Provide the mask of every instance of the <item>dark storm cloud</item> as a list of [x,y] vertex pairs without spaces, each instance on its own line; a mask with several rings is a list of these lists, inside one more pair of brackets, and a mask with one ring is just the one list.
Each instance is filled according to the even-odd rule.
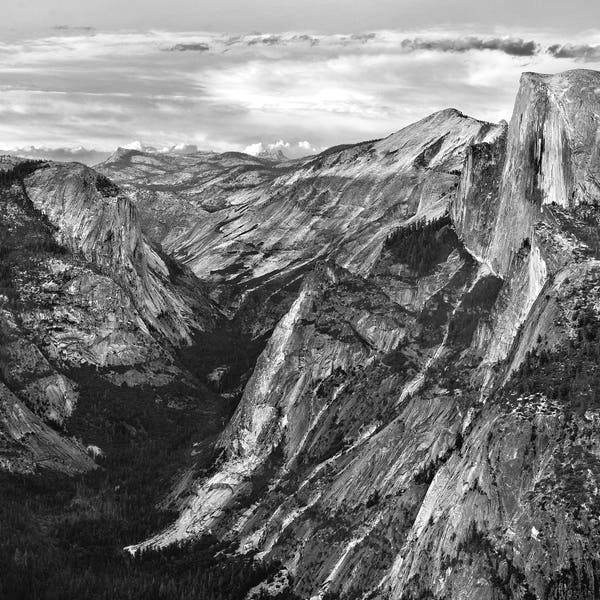
[[261,44],[269,46],[272,46],[280,44],[284,41],[282,35],[270,35],[266,36],[262,36],[254,37],[246,42],[248,46],[251,46]]
[[205,43],[180,43],[165,49],[166,51],[181,52],[204,52],[210,49],[209,45]]
[[600,60],[600,45],[576,44],[566,44],[562,45],[556,44],[548,47],[548,53],[552,55],[555,58],[560,58],[575,59],[587,61],[595,61]]
[[375,33],[358,33],[354,34],[341,36],[318,36],[306,34],[286,35],[275,34],[243,36],[232,37],[227,40],[227,44],[230,45],[244,41],[247,46],[256,46],[260,45],[269,46],[284,46],[297,42],[310,44],[312,46],[316,46],[323,40],[327,41],[327,39],[337,41],[343,45],[353,44],[365,44],[373,40],[377,37]]
[[358,34],[352,34],[349,38],[353,41],[365,43],[370,41],[376,38],[376,34],[374,33],[360,33]]
[[428,39],[424,38],[404,39],[401,43],[401,47],[407,51],[413,51],[422,50],[455,53],[460,53],[472,50],[480,51],[489,50],[499,51],[511,56],[535,56],[539,51],[539,47],[537,43],[533,41],[526,41],[520,38],[481,38],[473,36],[469,36],[464,38],[448,38]]
[[87,26],[75,26],[61,25],[57,25],[52,28],[56,31],[64,32],[81,33],[92,33],[96,31],[95,27]]
[[[367,47],[373,52],[377,52],[381,45],[387,45],[387,50],[394,51],[389,47],[390,39],[385,32],[366,32],[347,35],[324,36],[305,34],[254,34],[230,36],[214,42],[212,46],[204,42],[183,42],[164,49],[171,51],[207,51],[219,45],[223,45],[227,47],[240,46],[248,48],[269,47],[288,48],[298,44],[313,46],[325,46],[330,48]],[[485,37],[477,36],[455,37],[422,37],[400,39],[395,40],[397,51],[404,53],[422,51],[445,53],[464,53],[468,51],[497,51],[513,57],[530,57],[540,53],[542,46],[534,41],[510,37]]]
[[292,37],[293,41],[304,42],[308,43],[312,46],[318,45],[319,43],[319,38],[316,37],[311,35],[305,34],[299,34]]

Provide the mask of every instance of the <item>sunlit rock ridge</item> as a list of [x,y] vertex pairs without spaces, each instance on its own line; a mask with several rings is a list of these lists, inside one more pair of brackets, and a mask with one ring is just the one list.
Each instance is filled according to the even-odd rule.
[[[183,380],[194,403],[232,402],[235,409],[203,447],[174,483],[169,501],[180,516],[149,539],[131,539],[130,552],[157,549],[211,535],[230,542],[235,552],[282,564],[280,577],[290,598],[460,599],[465,600],[598,598],[600,594],[600,239],[600,72],[580,70],[556,75],[523,74],[510,123],[488,124],[451,109],[440,111],[383,139],[332,148],[318,155],[292,160],[206,152],[165,154],[121,149],[93,170],[74,164],[25,164],[2,190],[8,209],[0,222],[8,240],[1,255],[12,285],[2,287],[2,330],[4,354],[1,384],[3,465],[24,471],[46,466],[71,473],[95,467],[82,441],[56,431],[57,424],[67,427],[82,397],[76,379],[90,365],[101,380],[147,390],[174,403],[173,381]],[[20,240],[33,231],[38,241],[23,248]],[[7,172],[21,163],[5,158]],[[267,581],[256,593],[272,593]]]
[[336,149],[277,168],[267,180],[230,196],[227,203],[194,226],[167,239],[167,247],[199,276],[215,282],[215,296],[239,306],[242,296],[302,265],[311,265],[257,363],[236,413],[218,441],[224,455],[211,475],[196,481],[175,525],[140,546],[159,546],[211,532],[240,541],[240,552],[257,551],[262,556],[281,560],[292,577],[292,591],[302,597],[321,597],[331,592],[343,597],[420,598],[594,598],[598,593],[598,427],[596,335],[599,283],[598,241],[600,73],[575,71],[557,75],[524,74],[510,123],[495,126],[474,121],[454,110],[442,111],[383,140]]

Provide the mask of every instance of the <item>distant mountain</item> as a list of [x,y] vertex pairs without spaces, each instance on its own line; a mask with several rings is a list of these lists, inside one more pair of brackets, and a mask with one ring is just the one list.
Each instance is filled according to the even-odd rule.
[[271,160],[278,162],[283,162],[289,160],[283,151],[279,148],[275,148],[271,149],[265,149],[256,155],[260,158]]
[[96,169],[115,181],[129,194],[138,209],[143,228],[153,240],[168,248],[170,239],[193,228],[209,214],[231,204],[243,201],[260,184],[275,177],[279,171],[277,165],[272,161],[241,153],[231,152],[220,154],[212,152],[197,152],[189,154],[173,153],[152,153],[120,148],[105,161],[97,165]]
[[82,146],[74,147],[54,147],[32,146],[27,146],[8,151],[0,149],[0,155],[12,155],[37,160],[49,160],[69,162],[75,161],[90,165],[106,159],[111,153],[99,150],[89,149]]

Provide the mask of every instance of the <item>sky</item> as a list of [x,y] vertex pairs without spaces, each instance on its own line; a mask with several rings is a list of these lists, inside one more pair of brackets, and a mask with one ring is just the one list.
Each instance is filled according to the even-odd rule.
[[502,3],[470,0],[295,0],[218,0],[13,0],[4,7],[0,30],[0,147],[3,151],[95,163],[119,146],[144,148],[259,152],[265,149],[280,149],[291,157],[319,151],[333,145],[383,137],[435,111],[452,106],[476,118],[497,122],[509,118],[521,71],[557,72],[575,68],[600,69],[600,3],[595,0],[506,0]]

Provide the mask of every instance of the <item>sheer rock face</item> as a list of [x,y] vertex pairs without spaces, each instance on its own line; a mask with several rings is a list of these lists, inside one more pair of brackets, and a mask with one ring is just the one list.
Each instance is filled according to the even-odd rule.
[[572,71],[557,75],[540,75],[528,72],[523,75],[512,118],[505,135],[499,137],[491,144],[475,144],[469,149],[458,194],[451,207],[451,214],[458,234],[470,252],[506,281],[501,301],[496,308],[495,327],[489,334],[497,341],[491,344],[486,361],[491,364],[506,357],[517,331],[523,324],[544,284],[571,260],[582,242],[557,225],[558,214],[565,210],[578,214],[578,206],[597,203],[600,198],[598,141],[600,117],[599,75],[592,71]]
[[[466,149],[471,142],[493,140],[502,128],[464,116],[453,108],[435,114],[382,140],[330,149],[320,155],[274,165],[257,158],[234,154],[175,157],[170,158],[190,174],[177,177],[196,182],[199,187],[189,187],[179,196],[179,183],[168,185],[179,215],[185,214],[188,201],[203,207],[208,194],[218,199],[208,215],[198,218],[187,218],[158,235],[164,248],[190,267],[198,277],[218,284],[214,295],[224,303],[238,306],[249,292],[283,278],[293,271],[313,264],[315,260],[332,258],[352,272],[366,274],[374,263],[388,233],[411,218],[433,218],[444,213],[457,188]],[[156,209],[154,199],[144,200],[144,194],[149,185],[160,187],[173,176],[162,158],[131,156],[102,164],[103,171],[132,188],[137,187],[137,205],[145,220]],[[152,167],[138,166],[152,161]]]
[[496,130],[493,126],[470,119],[455,111],[443,111],[383,140],[328,151],[308,160],[256,191],[251,201],[214,214],[191,231],[170,243],[169,248],[201,277],[209,277],[217,281],[234,277],[237,284],[252,286],[254,281],[318,259],[331,258],[354,273],[366,274],[371,268],[387,235],[394,227],[412,217],[431,218],[443,214],[458,182],[465,149],[470,142],[493,137]]
[[462,238],[469,251],[482,262],[486,256],[498,214],[498,199],[500,194],[506,153],[506,140],[508,125],[503,122],[504,131],[492,142],[471,145],[467,150],[464,167],[456,200],[450,205],[450,212],[457,231]]
[[[224,454],[212,473],[196,482],[176,524],[141,546],[161,546],[210,531],[240,541],[240,552],[256,550],[264,557],[283,561],[293,590],[301,597],[323,597],[327,592],[399,600],[418,598],[597,598],[600,540],[598,404],[594,399],[597,359],[593,359],[600,289],[597,122],[600,74],[581,70],[557,76],[524,75],[510,126],[477,126],[454,111],[444,111],[385,140],[327,152],[270,181],[251,204],[225,208],[182,236],[172,246],[199,274],[259,287],[270,274],[309,259],[322,258],[275,329],[247,385],[240,405],[218,443]],[[449,207],[450,221],[388,237],[389,232],[419,215],[437,218]],[[544,385],[544,377],[556,377],[561,391]],[[209,266],[211,252],[220,270]],[[420,242],[415,257],[410,241]],[[457,234],[449,242],[445,227]]]
[[[4,382],[22,397],[25,403],[29,406],[47,421],[51,421],[59,425],[73,413],[78,397],[75,385],[66,377],[56,371],[37,347],[25,339],[14,334],[13,341],[3,344],[1,351],[2,360],[0,367]],[[18,331],[15,326],[13,334]]]
[[94,462],[86,455],[85,450],[79,443],[63,437],[27,408],[4,384],[0,381],[0,469],[18,472],[32,472],[40,468],[74,475],[94,468]]
[[[525,74],[510,124],[492,125],[470,119],[454,110],[442,111],[383,140],[333,149],[314,157],[273,165],[242,155],[200,155],[172,158],[121,152],[104,166],[130,185],[147,231],[214,286],[214,296],[239,315],[251,315],[248,329],[262,334],[283,313],[253,371],[236,412],[217,442],[221,458],[204,477],[176,486],[191,491],[175,524],[131,549],[163,546],[210,532],[239,542],[239,550],[284,563],[287,582],[302,599],[337,593],[343,598],[419,599],[597,598],[600,578],[600,473],[598,365],[600,270],[598,128],[600,73],[578,71],[556,76]],[[72,251],[10,266],[19,305],[2,298],[2,343],[9,351],[2,363],[0,430],[3,466],[27,470],[44,461],[71,471],[89,467],[76,443],[60,437],[43,422],[67,420],[77,391],[60,368],[74,362],[171,365],[168,343],[181,343],[213,315],[190,288],[172,283],[168,261],[146,241],[134,206],[113,186],[83,167],[51,165],[26,177],[23,187],[32,204],[9,201],[0,221],[15,245],[22,227],[49,227]],[[251,295],[278,310],[242,308]],[[153,224],[165,202],[175,204],[158,224]],[[191,173],[176,173],[185,160]],[[187,215],[176,225],[177,211]]]
[[132,203],[107,181],[100,179],[98,174],[83,165],[52,165],[47,168],[37,170],[25,180],[25,189],[35,208],[39,210],[58,228],[59,238],[97,267],[103,272],[108,274],[129,293],[135,307],[147,324],[174,343],[189,342],[191,329],[200,327],[184,296],[170,283],[170,273],[167,264],[148,243],[142,234],[137,212]]
[[[597,405],[576,412],[561,398],[555,399],[536,392],[533,384],[532,393],[517,395],[500,390],[478,410],[478,416],[463,423],[462,446],[437,471],[420,506],[405,547],[382,582],[383,596],[394,598],[419,597],[429,591],[436,597],[484,598],[511,597],[526,598],[530,594],[543,598],[581,597],[592,598],[598,592],[594,580],[598,565],[595,561],[600,541],[586,525],[600,518],[596,497],[597,465]],[[538,343],[545,349],[569,344],[574,334],[573,314],[575,307],[597,294],[600,273],[597,259],[569,266],[545,287],[532,308],[523,329],[514,342],[508,361],[499,364],[498,384],[508,380],[511,371],[525,359],[525,353]],[[565,368],[560,362],[552,368]]]
[[[499,140],[495,146],[483,145],[471,148],[458,200],[452,211],[457,227],[467,247],[489,264],[501,276],[507,276],[513,260],[525,240],[535,246],[534,228],[538,221],[552,221],[551,208],[573,209],[582,204],[592,204],[600,200],[600,152],[598,148],[600,119],[600,94],[598,90],[598,73],[593,71],[573,71],[557,75],[524,74],[505,141]],[[482,236],[482,223],[488,232]]]
[[[192,274],[161,257],[143,237],[134,207],[113,184],[89,168],[75,164],[32,164],[25,174],[8,181],[4,173],[0,197],[0,377],[8,391],[5,397],[10,406],[2,433],[17,444],[3,463],[16,469],[46,467],[77,471],[94,465],[76,444],[46,429],[45,422],[63,428],[76,408],[80,393],[71,373],[82,367],[94,367],[110,380],[120,376],[120,383],[161,387],[175,380],[193,383],[174,358],[173,347],[189,343],[194,332],[211,327],[217,313]],[[4,156],[0,170],[10,173],[27,163]],[[60,440],[61,466],[52,457],[44,458],[52,441]],[[131,373],[123,373],[123,367],[130,367]]]

